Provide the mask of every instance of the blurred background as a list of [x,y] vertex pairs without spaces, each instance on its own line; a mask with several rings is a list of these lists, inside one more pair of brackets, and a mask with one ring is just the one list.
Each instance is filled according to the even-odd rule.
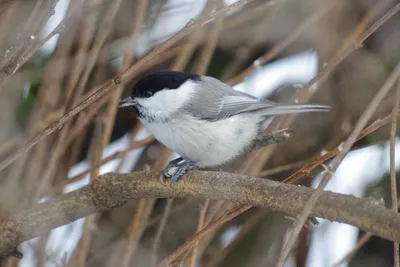
[[[199,20],[209,17],[213,19],[172,45],[153,60],[141,66],[127,85],[115,88],[68,121],[62,128],[50,134],[1,172],[0,187],[0,217],[5,218],[34,204],[80,188],[102,173],[113,171],[124,172],[153,168],[162,169],[175,155],[152,138],[136,119],[136,112],[117,108],[119,99],[130,94],[131,87],[142,74],[156,69],[184,70],[212,76],[250,94],[280,102],[314,102],[333,106],[329,114],[303,114],[296,117],[277,117],[271,125],[271,130],[290,126],[295,136],[286,142],[252,152],[222,169],[280,181],[342,143],[400,58],[400,14],[395,14],[350,54],[341,59],[347,48],[360,42],[363,33],[398,2],[391,0],[335,0],[253,0],[218,17],[216,11],[244,1],[220,0],[0,0],[0,159],[1,163],[97,90],[100,86],[150,53],[179,31]],[[90,216],[54,230],[48,234],[23,243],[18,249],[25,255],[22,260],[11,258],[2,260],[0,266],[155,266],[192,236],[201,225],[207,225],[233,207],[234,203],[188,199],[149,199],[133,201],[118,209]],[[195,253],[188,249],[170,266],[224,267],[229,266],[274,266],[293,219],[283,214],[253,207],[199,240]],[[317,218],[320,225],[304,228],[285,266],[393,266],[393,243],[367,234],[354,227]],[[389,150],[389,124],[358,141],[339,168],[326,190],[383,200],[390,207]],[[376,111],[371,122],[390,113],[396,100],[394,89]],[[324,168],[318,167],[297,182],[307,186],[315,186]],[[396,143],[396,151],[400,150],[400,143]],[[396,168],[400,168],[400,161],[396,160]]]

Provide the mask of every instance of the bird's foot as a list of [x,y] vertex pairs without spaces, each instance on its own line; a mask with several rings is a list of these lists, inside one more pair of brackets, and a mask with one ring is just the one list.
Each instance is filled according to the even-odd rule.
[[199,169],[198,168],[192,161],[186,161],[181,164],[180,164],[171,177],[171,184],[172,184],[176,183],[178,179],[184,175],[187,171]]
[[166,177],[170,177],[169,171],[173,168],[178,168],[181,161],[183,161],[183,158],[181,157],[179,157],[175,159],[169,162],[169,163],[165,169],[161,171],[160,175],[160,179],[161,183],[164,183]]

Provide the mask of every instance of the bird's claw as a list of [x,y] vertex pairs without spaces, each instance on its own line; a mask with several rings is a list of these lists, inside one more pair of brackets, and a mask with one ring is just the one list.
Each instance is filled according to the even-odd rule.
[[181,177],[188,171],[197,169],[197,167],[194,163],[190,161],[187,161],[178,166],[178,167],[175,171],[171,177],[170,182],[171,180],[171,184],[175,184],[180,177]]
[[[160,176],[160,182],[163,183],[165,182],[165,178],[170,177],[171,177],[171,184],[172,184],[176,183],[179,178],[188,171],[191,170],[197,169],[196,165],[191,161],[185,161],[181,163],[182,159],[183,158],[178,158],[176,159],[171,161],[164,170],[161,171]],[[169,173],[172,168],[176,168],[176,170],[170,175]]]
[[184,159],[181,157],[179,157],[175,159],[169,162],[169,163],[165,169],[161,171],[160,176],[160,182],[163,183],[165,182],[165,178],[170,177],[169,171],[173,168],[175,168],[179,167],[179,163]]
[[165,178],[168,177],[169,177],[169,168],[168,171],[166,167],[162,172],[161,170],[160,177],[160,182],[163,183],[165,182]]
[[165,178],[170,177],[169,171],[173,168],[176,167],[174,168],[178,168],[178,166],[170,166],[170,163],[165,169],[161,171],[160,176],[160,182],[163,183],[165,182]]

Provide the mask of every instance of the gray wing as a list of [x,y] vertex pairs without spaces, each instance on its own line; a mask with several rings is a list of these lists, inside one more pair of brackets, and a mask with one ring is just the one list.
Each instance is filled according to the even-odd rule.
[[214,121],[229,117],[243,113],[252,113],[256,112],[263,116],[270,116],[282,114],[297,113],[304,112],[328,110],[328,107],[320,105],[284,105],[278,104],[268,101],[260,100],[252,96],[235,90],[226,84],[214,78],[206,76],[202,76],[202,80],[198,81],[200,93],[193,95],[185,109],[195,117],[201,119]]
[[243,112],[251,107],[251,106],[260,102],[259,100],[252,96],[235,90],[226,84],[225,84],[214,78],[207,76],[202,76],[202,81],[197,81],[199,88],[198,89],[199,93],[194,94],[187,105],[186,110],[194,116],[194,117],[207,120],[217,120],[235,115]]

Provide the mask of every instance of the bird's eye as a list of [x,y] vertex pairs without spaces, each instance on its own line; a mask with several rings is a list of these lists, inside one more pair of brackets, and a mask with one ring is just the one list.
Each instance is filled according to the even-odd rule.
[[154,94],[152,92],[148,91],[145,93],[146,97],[150,97]]

